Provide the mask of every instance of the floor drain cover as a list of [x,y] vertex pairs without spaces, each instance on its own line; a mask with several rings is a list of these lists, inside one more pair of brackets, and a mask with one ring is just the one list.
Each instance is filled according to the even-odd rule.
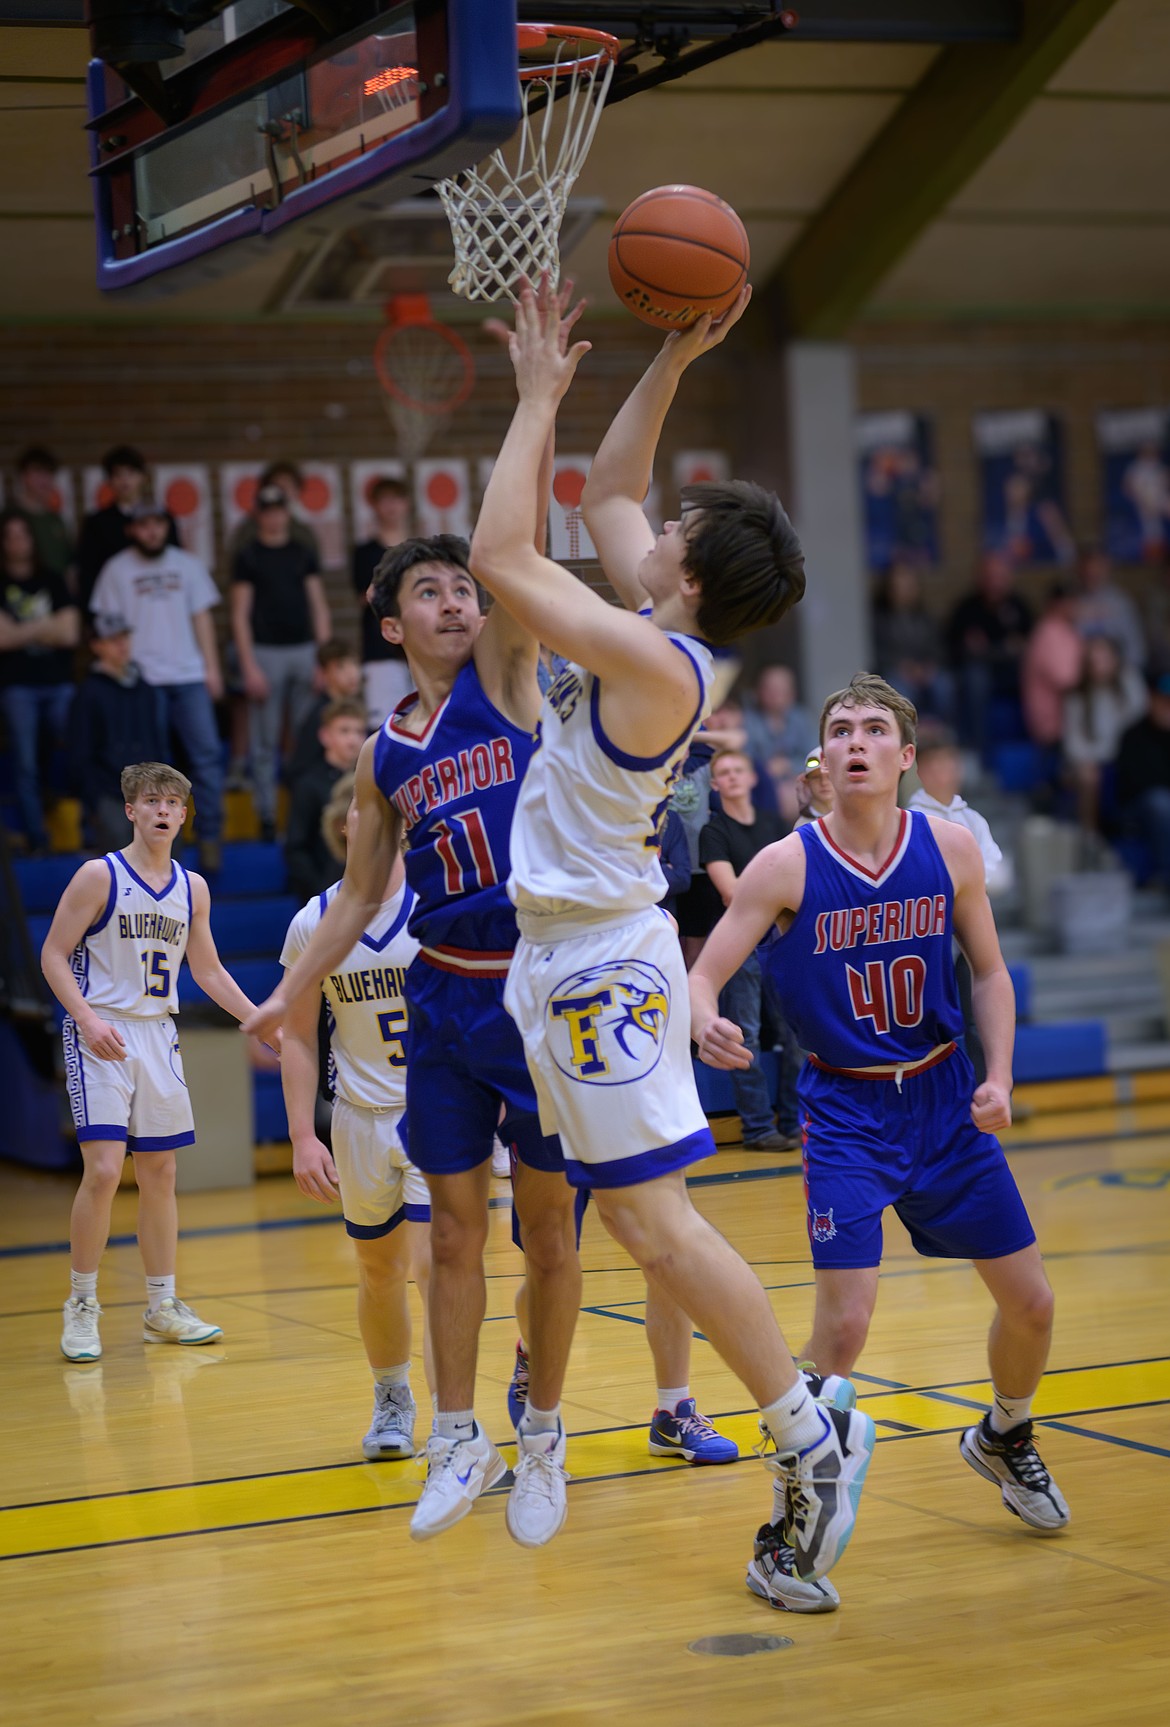
[[741,1657],[780,1650],[794,1646],[792,1639],[779,1636],[741,1633],[710,1636],[698,1639],[688,1645],[689,1651],[699,1655],[730,1657]]

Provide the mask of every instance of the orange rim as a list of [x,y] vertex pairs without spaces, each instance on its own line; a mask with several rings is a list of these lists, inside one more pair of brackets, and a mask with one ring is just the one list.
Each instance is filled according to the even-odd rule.
[[[409,317],[390,324],[380,332],[374,351],[375,371],[383,390],[402,405],[418,413],[429,415],[443,415],[461,406],[470,396],[475,380],[475,367],[470,349],[457,333],[431,316]],[[440,399],[426,400],[414,396],[394,378],[387,365],[387,350],[391,342],[403,329],[425,325],[447,344],[461,364],[462,374],[452,391]]]
[[616,63],[620,46],[617,38],[605,32],[585,27],[554,24],[520,24],[517,28],[519,50],[533,51],[543,47],[550,38],[593,45],[592,50],[568,60],[519,67],[520,82],[548,76],[565,76],[604,58]]

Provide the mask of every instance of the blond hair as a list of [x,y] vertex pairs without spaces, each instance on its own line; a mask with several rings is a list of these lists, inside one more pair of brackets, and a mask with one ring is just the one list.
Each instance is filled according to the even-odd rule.
[[329,800],[323,808],[321,818],[321,832],[325,845],[334,859],[344,866],[347,853],[344,829],[353,799],[356,777],[353,772],[341,776],[335,784]]
[[836,691],[827,698],[821,712],[818,736],[823,747],[826,727],[830,713],[837,708],[873,707],[887,710],[897,718],[902,745],[916,745],[918,712],[913,704],[882,678],[872,673],[858,672],[843,689]]
[[148,793],[180,797],[186,804],[189,800],[192,787],[189,779],[171,765],[159,762],[147,761],[128,765],[121,772],[120,785],[124,801],[131,805]]

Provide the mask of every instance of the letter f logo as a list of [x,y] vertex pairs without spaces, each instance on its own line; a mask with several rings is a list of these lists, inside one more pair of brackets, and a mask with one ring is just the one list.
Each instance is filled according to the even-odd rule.
[[550,1001],[549,1005],[552,1018],[565,1020],[570,1035],[570,1058],[573,1066],[582,1077],[608,1073],[609,1065],[600,1052],[595,1022],[598,1012],[614,1005],[613,990],[608,987],[602,987],[589,994]]

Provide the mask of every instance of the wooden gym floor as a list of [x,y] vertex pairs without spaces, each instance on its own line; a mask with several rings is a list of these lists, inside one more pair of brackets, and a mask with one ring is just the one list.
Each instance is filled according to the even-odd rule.
[[[1149,1725],[1167,1719],[1166,1625],[1170,1607],[1170,1104],[1084,1101],[1015,1132],[1012,1161],[1040,1235],[1059,1302],[1055,1352],[1038,1403],[1042,1452],[1072,1503],[1073,1526],[1059,1539],[1032,1538],[958,1457],[957,1436],[984,1403],[986,1298],[967,1266],[918,1260],[891,1219],[876,1324],[856,1381],[880,1434],[856,1536],[834,1578],[844,1599],[839,1613],[810,1619],[772,1612],[742,1585],[753,1533],[770,1509],[769,1479],[750,1455],[755,1425],[742,1390],[700,1339],[692,1376],[702,1406],[739,1440],[746,1462],[700,1471],[646,1453],[653,1376],[642,1333],[644,1285],[590,1217],[584,1238],[585,1298],[568,1384],[569,1523],[548,1550],[526,1553],[507,1539],[499,1490],[452,1532],[422,1547],[406,1537],[420,1476],[413,1463],[368,1465],[359,1456],[371,1398],[355,1325],[350,1249],[341,1228],[279,1177],[244,1192],[183,1197],[180,1291],[224,1327],[223,1345],[189,1352],[143,1346],[133,1193],[120,1193],[102,1283],[104,1359],[73,1367],[57,1354],[71,1180],[0,1168],[0,1335],[4,1389],[0,1444],[0,1716],[15,1727],[111,1727],[505,1723],[544,1727],[657,1719],[715,1724],[817,1718],[914,1727],[957,1719]],[[811,1317],[812,1288],[796,1159],[752,1156],[729,1146],[696,1172],[695,1201],[757,1267],[796,1346]],[[497,1183],[478,1409],[498,1443],[510,1437],[504,1399],[515,1335],[510,1309],[520,1262],[509,1240],[506,1189]],[[743,1659],[692,1653],[698,1639],[746,1633],[790,1642]]]

